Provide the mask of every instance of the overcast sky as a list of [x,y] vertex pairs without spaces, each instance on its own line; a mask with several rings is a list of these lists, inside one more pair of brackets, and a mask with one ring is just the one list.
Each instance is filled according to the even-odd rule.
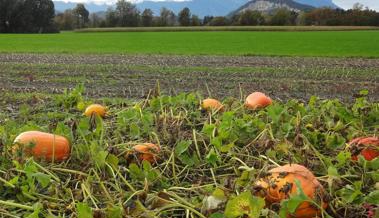
[[[365,6],[367,6],[372,9],[379,11],[379,0],[334,0],[332,1],[342,8],[347,9],[352,8],[353,4],[357,2],[358,2],[364,5]],[[64,0],[62,1],[69,2],[67,1],[74,2],[90,2],[105,3],[110,4],[116,2],[116,0]],[[128,0],[132,2],[138,2],[143,0]],[[165,0],[154,0],[157,1],[167,1]],[[176,1],[184,1],[182,0],[174,0]],[[174,1],[173,0],[169,0],[172,1]]]

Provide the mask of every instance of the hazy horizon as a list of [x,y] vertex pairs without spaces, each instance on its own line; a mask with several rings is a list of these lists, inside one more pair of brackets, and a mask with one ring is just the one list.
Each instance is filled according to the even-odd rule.
[[[366,6],[370,8],[371,9],[379,11],[379,1],[373,0],[359,0],[361,1],[353,0],[333,0],[334,3],[340,7],[345,8],[343,9],[348,9],[352,8],[355,3],[358,3],[356,2],[363,4],[366,8]],[[57,0],[55,1],[72,2],[76,2],[89,3],[91,2],[101,4],[112,4],[116,2],[117,0],[70,0]],[[189,0],[148,0],[151,1],[191,1]],[[144,0],[126,0],[128,1],[136,3],[138,2],[142,2]]]

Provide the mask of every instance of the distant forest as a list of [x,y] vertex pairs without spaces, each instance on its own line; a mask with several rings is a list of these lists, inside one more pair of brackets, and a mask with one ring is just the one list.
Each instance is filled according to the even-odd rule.
[[75,8],[57,13],[54,8],[54,3],[50,0],[0,0],[0,32],[5,33],[55,33],[61,30],[71,30],[83,28],[122,27],[152,27],[175,26],[252,26],[259,25],[288,26],[293,26],[297,25],[302,26],[310,25],[323,26],[379,26],[379,13],[364,7],[360,4],[356,4],[353,8],[348,10],[325,8],[319,8],[306,12],[296,12],[283,8],[275,11],[269,14],[257,11],[245,10],[240,13],[228,16],[206,16],[201,18],[196,15],[192,14],[189,8],[184,8],[177,14],[166,8],[162,8],[157,16],[152,10],[146,9],[142,12],[137,9],[136,5],[124,0],[119,0],[114,8],[110,7],[105,13],[90,13],[83,4],[78,4]]

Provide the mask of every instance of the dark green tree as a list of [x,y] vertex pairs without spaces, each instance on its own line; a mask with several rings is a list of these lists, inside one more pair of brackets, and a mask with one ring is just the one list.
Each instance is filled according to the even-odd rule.
[[224,26],[228,25],[228,21],[226,17],[222,16],[219,16],[215,17],[210,21],[208,25],[213,26]]
[[258,25],[262,25],[264,22],[264,18],[261,12],[258,11],[246,10],[240,14],[239,21],[239,25],[251,25],[249,26]]
[[179,23],[182,26],[189,26],[191,23],[191,13],[189,8],[187,7],[184,8],[180,11],[178,15]]
[[112,9],[114,8],[109,7],[108,9],[107,9],[105,22],[107,27],[113,27],[117,26],[118,21],[116,11]]
[[143,12],[141,17],[142,23],[143,26],[148,27],[152,26],[153,22],[153,11],[150,9],[145,9]]
[[53,19],[55,14],[54,3],[50,0],[0,0],[0,32],[17,33],[38,33],[53,32],[57,32]]
[[200,26],[201,25],[201,21],[199,17],[196,15],[192,15],[191,20],[191,26]]
[[176,17],[174,12],[164,7],[163,7],[160,12],[160,15],[158,23],[159,26],[174,26],[176,21]]
[[83,28],[88,26],[89,20],[89,11],[85,8],[84,4],[79,3],[73,10],[73,13],[75,17],[76,22],[75,25],[76,28]]
[[139,25],[140,17],[140,13],[137,8],[136,5],[133,4],[124,0],[119,0],[116,4],[116,13],[118,20],[118,25],[123,27],[132,26],[134,27]]

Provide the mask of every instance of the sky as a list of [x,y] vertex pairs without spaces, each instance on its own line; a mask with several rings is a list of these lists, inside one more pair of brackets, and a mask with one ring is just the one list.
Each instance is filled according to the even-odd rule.
[[352,8],[353,5],[358,2],[364,5],[364,6],[368,6],[371,9],[375,9],[373,10],[379,11],[379,0],[333,0],[334,3],[343,8],[346,9]]
[[[364,6],[368,6],[371,9],[375,9],[373,10],[379,11],[379,0],[333,0],[334,3],[343,8],[346,9],[353,8],[351,7],[355,4],[354,3],[358,2],[364,5]],[[111,4],[117,1],[118,0],[64,0],[62,1],[69,2],[89,2],[102,3]],[[130,0],[130,1],[135,3],[138,2],[139,2],[143,0]],[[187,1],[185,0],[169,0],[172,1]],[[153,0],[156,1],[167,1],[165,0]]]

